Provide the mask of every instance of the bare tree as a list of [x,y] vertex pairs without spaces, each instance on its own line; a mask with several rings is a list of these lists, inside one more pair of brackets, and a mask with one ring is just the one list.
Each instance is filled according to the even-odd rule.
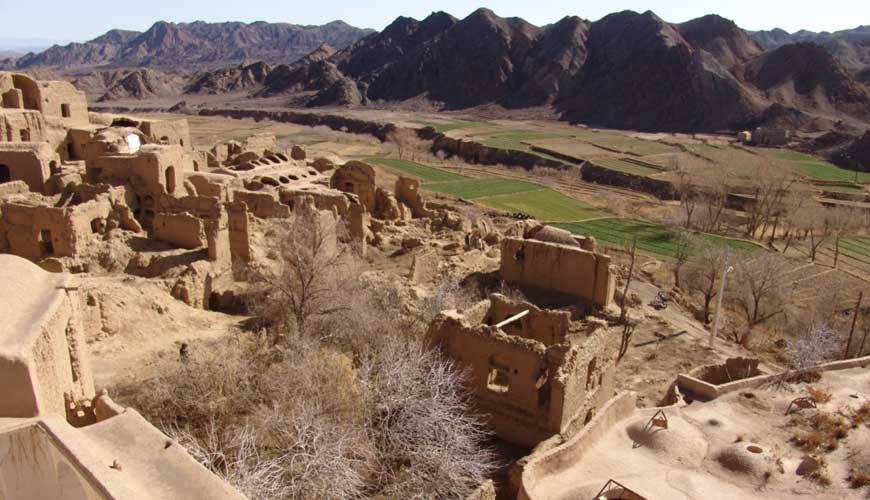
[[630,257],[630,263],[622,296],[620,303],[620,307],[621,311],[619,320],[622,324],[626,323],[628,316],[628,304],[627,304],[629,288],[633,278],[634,270],[636,259],[637,239],[636,237],[632,239],[632,244],[629,251]]
[[248,270],[250,275],[260,286],[261,294],[254,298],[254,309],[273,320],[289,320],[300,334],[304,334],[311,320],[333,314],[345,308],[338,298],[343,289],[350,286],[352,257],[348,247],[340,242],[341,226],[330,213],[317,210],[311,197],[303,197],[297,205],[292,221],[279,231],[275,249],[278,259],[273,265],[252,265]]
[[744,253],[736,256],[734,263],[735,270],[729,288],[729,300],[740,313],[745,322],[746,328],[743,333],[736,336],[735,340],[745,345],[748,341],[755,327],[784,312],[786,302],[785,287],[780,287],[780,278],[787,269],[787,260],[778,253],[761,252],[754,254],[748,254]]
[[701,312],[705,323],[709,323],[710,319],[712,301],[716,298],[719,292],[721,277],[728,253],[725,247],[706,244],[693,253],[685,268],[684,279],[687,290],[691,293],[701,295],[703,304]]

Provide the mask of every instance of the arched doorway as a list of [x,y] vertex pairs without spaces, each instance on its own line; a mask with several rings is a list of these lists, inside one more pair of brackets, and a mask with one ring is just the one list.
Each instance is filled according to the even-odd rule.
[[175,192],[176,186],[175,170],[173,166],[169,166],[165,171],[165,180],[166,190],[168,194],[172,194]]
[[4,183],[12,181],[11,180],[11,173],[9,167],[5,165],[0,164],[0,183]]

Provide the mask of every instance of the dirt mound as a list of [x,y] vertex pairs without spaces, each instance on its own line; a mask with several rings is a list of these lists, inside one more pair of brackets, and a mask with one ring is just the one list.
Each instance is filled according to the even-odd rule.
[[647,423],[650,417],[646,416],[630,423],[626,428],[627,435],[634,442],[634,446],[645,449],[660,456],[662,460],[678,462],[687,466],[698,466],[702,463],[707,452],[707,443],[702,433],[695,427],[678,418],[670,419],[668,429],[663,429],[658,427],[648,428]]
[[715,455],[715,460],[721,465],[728,470],[736,473],[758,477],[764,475],[768,468],[768,463],[766,457],[764,448],[757,444],[744,442],[739,442],[719,450]]

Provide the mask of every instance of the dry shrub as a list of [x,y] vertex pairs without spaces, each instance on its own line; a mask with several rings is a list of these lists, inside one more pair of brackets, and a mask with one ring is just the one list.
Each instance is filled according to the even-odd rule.
[[826,487],[831,486],[832,482],[826,470],[819,469],[819,470],[812,472],[808,477],[822,487]]
[[308,499],[405,498],[436,499],[464,498],[492,472],[493,457],[484,444],[488,438],[479,419],[473,415],[461,373],[438,353],[425,349],[421,338],[403,330],[402,315],[386,306],[398,303],[390,291],[381,290],[342,298],[343,310],[307,324],[304,336],[297,331],[286,333],[286,341],[275,345],[272,334],[192,347],[190,357],[176,369],[146,383],[121,389],[118,399],[134,407],[186,446],[199,461],[253,499]]
[[865,402],[863,405],[856,409],[852,410],[849,415],[850,420],[853,428],[856,428],[863,424],[864,425],[870,426],[870,402]]
[[848,479],[852,488],[859,488],[870,485],[870,472],[860,472],[853,469],[850,472]]
[[830,402],[832,398],[831,394],[825,391],[812,387],[808,387],[807,391],[809,396],[814,402],[818,404]]
[[799,448],[807,452],[823,451],[828,452],[836,450],[839,446],[839,441],[848,436],[851,422],[840,416],[820,412],[808,417],[799,416],[791,422],[806,430],[796,432],[792,437],[792,442]]

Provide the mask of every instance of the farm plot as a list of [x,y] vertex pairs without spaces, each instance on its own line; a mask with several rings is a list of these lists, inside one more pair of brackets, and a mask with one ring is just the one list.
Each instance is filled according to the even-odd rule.
[[477,200],[479,204],[508,212],[521,212],[532,216],[541,221],[550,222],[558,222],[579,221],[604,216],[605,214],[558,192],[548,189],[542,189],[535,191],[531,191],[503,196],[488,197]]
[[[611,219],[599,219],[581,222],[554,225],[572,232],[576,234],[594,236],[604,247],[626,248],[630,246],[636,237],[638,251],[660,257],[672,258],[676,255],[679,243],[676,231],[664,226],[635,220],[610,218]],[[736,250],[745,250],[752,251],[760,249],[758,245],[749,242],[704,234],[704,238],[711,243],[725,245]]]
[[592,162],[596,165],[612,170],[633,175],[642,176],[647,176],[659,173],[662,171],[656,169],[617,159],[609,159],[597,159]]
[[489,123],[476,121],[451,121],[439,122],[419,120],[415,120],[413,123],[421,124],[421,125],[433,127],[438,132],[443,134],[452,130],[485,127],[492,126]]
[[382,166],[407,176],[418,178],[425,182],[461,181],[467,179],[467,177],[440,169],[410,161],[393,158],[372,157],[365,160],[367,162]]
[[842,168],[811,155],[793,151],[783,150],[765,150],[756,148],[756,150],[770,157],[791,163],[794,166],[802,173],[811,179],[818,180],[856,182],[870,182],[870,173],[864,172],[858,172]]
[[546,188],[540,185],[528,182],[505,179],[486,178],[488,179],[467,179],[459,181],[443,182],[434,183],[425,185],[425,189],[431,191],[471,200],[472,199],[541,190]]

